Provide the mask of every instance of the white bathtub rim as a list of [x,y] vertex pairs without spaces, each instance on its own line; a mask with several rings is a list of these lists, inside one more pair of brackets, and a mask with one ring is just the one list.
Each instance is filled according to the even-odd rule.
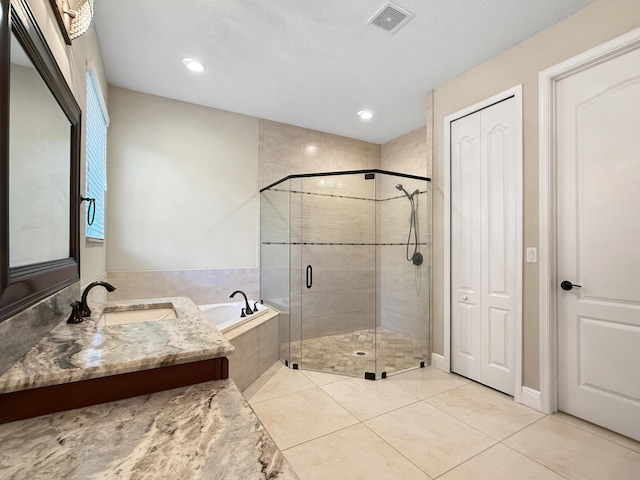
[[[210,318],[209,320],[213,326],[217,328],[221,333],[226,334],[236,328],[270,311],[269,307],[251,300],[248,304],[253,305],[255,302],[259,311],[245,317],[239,317],[230,319],[216,325]],[[227,303],[222,303],[198,305],[198,307],[203,313],[216,307],[228,307],[244,303],[242,302],[229,302]],[[242,309],[242,306],[238,307]]]

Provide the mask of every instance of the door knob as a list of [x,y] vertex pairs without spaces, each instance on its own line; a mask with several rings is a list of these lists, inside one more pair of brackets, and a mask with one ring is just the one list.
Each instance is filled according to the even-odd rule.
[[468,296],[466,295],[462,295],[462,299],[466,301],[467,299],[468,301]]
[[569,281],[565,281],[562,281],[560,285],[562,289],[568,291],[572,289],[573,287],[577,287],[579,288],[582,286],[580,285],[574,284]]

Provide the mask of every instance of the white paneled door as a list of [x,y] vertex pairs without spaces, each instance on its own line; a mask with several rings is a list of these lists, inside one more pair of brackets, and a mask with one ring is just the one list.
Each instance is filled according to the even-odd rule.
[[580,70],[558,81],[556,87],[557,202],[558,374],[558,409],[640,440],[640,217],[640,51],[640,47]]
[[451,369],[455,372],[514,396],[515,381],[514,328],[520,322],[518,300],[520,249],[516,230],[520,224],[520,169],[517,152],[520,136],[517,132],[519,109],[514,96],[462,117],[450,123],[451,189]]

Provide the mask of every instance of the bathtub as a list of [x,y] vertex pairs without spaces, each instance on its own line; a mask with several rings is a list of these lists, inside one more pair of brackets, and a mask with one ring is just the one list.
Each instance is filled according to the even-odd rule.
[[[221,333],[225,333],[240,325],[254,319],[259,316],[266,313],[269,309],[265,306],[261,304],[257,303],[257,312],[245,317],[241,317],[241,311],[245,306],[245,301],[225,303],[198,305],[198,307],[211,322]],[[253,308],[254,302],[250,300],[249,305]]]

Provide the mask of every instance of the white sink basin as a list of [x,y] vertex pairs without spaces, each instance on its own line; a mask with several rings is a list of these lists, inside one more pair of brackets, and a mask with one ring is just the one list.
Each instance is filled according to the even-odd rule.
[[110,310],[103,311],[97,324],[101,326],[119,325],[178,318],[171,304],[164,304],[162,305],[154,305],[141,309],[138,307],[134,309],[109,311]]

